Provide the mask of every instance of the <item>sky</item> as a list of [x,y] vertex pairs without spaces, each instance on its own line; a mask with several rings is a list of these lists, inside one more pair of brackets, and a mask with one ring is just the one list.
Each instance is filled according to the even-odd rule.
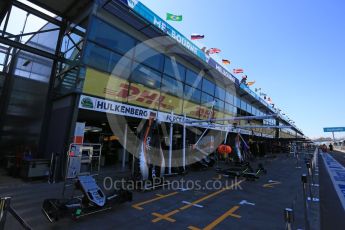
[[[332,135],[323,132],[323,127],[345,126],[345,16],[345,1],[340,0],[214,0],[140,0],[164,20],[167,12],[183,16],[183,22],[168,22],[188,38],[192,33],[205,34],[205,39],[201,42],[208,47],[215,47],[222,50],[220,56],[231,61],[230,69],[237,68],[243,68],[248,77],[248,81],[257,81],[251,88],[260,88],[271,97],[274,103],[296,123],[309,138]],[[335,137],[344,136],[345,133],[338,133]]]
[[[286,113],[309,138],[332,135],[324,132],[322,127],[345,126],[345,106],[343,102],[345,97],[345,13],[345,1],[341,0],[212,0],[140,0],[164,20],[167,12],[183,15],[183,22],[168,22],[175,28],[187,37],[193,33],[205,34],[205,38],[201,42],[208,47],[216,47],[222,50],[220,57],[232,61],[228,69],[243,68],[248,77],[248,81],[257,81],[251,89],[262,88],[262,92],[271,97],[276,106]],[[26,14],[17,10],[10,22],[9,30],[14,33],[22,30],[22,23]],[[44,25],[44,21],[30,15],[25,32],[34,31]],[[344,137],[345,133],[340,133],[335,135]]]

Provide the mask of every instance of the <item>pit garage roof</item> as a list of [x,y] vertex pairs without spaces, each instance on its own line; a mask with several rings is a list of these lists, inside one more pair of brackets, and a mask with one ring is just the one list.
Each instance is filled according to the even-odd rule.
[[77,17],[80,13],[84,9],[95,0],[28,0],[31,2],[61,17],[71,19]]

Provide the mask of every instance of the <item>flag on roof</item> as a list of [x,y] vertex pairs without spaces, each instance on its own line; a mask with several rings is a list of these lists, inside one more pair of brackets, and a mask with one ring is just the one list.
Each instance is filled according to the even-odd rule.
[[250,81],[252,82],[247,82],[247,86],[251,86],[255,84],[255,81]]
[[224,59],[222,59],[222,63],[227,65],[230,64],[230,60]]
[[210,54],[214,54],[222,52],[221,51],[221,50],[217,48],[211,48],[208,50]]
[[192,34],[191,36],[191,40],[197,40],[205,38],[204,37],[204,35],[198,34]]
[[201,50],[207,55],[209,55],[209,50],[205,50],[208,49],[206,47],[202,47]]
[[167,13],[166,18],[166,20],[177,21],[182,21],[182,15],[176,15],[169,13]]
[[243,73],[244,72],[243,69],[233,69],[233,73],[236,74]]

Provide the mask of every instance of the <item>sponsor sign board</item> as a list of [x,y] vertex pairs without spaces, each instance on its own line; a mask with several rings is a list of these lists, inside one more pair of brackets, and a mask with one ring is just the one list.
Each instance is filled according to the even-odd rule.
[[325,129],[324,127],[324,132],[345,132],[345,127],[326,127]]
[[[125,79],[89,68],[87,68],[85,78],[83,90],[83,94],[80,99],[79,108],[89,110],[125,116],[147,119],[154,114],[160,121],[167,122],[183,122],[184,118],[182,112],[186,114],[187,119],[209,119],[210,108],[205,107],[187,100],[182,99],[136,83],[130,83]],[[224,113],[216,110],[214,110],[211,118],[218,118],[231,117],[234,115],[229,112]],[[217,126],[210,124],[211,129],[226,131],[226,128]],[[239,133],[250,135],[253,132],[240,128]],[[239,130],[233,130],[234,133]],[[272,137],[268,135],[266,137]]]
[[[131,105],[99,98],[94,97],[85,95],[81,95],[79,103],[79,108],[82,109],[100,112],[113,114],[122,116],[126,116],[138,118],[143,119],[147,119],[150,117],[156,117],[159,121],[164,122],[183,123],[185,120],[184,116],[175,115],[173,114],[136,106]],[[221,127],[216,125],[210,124],[208,128],[223,131],[227,131],[227,128],[223,126]],[[253,132],[243,129],[233,129],[232,132],[240,132],[241,134],[245,134],[249,135]],[[194,120],[196,119],[186,118],[188,120]],[[199,124],[202,125],[209,125],[207,124]]]
[[[154,110],[157,110],[169,113],[174,112],[174,114],[181,115],[183,110],[187,117],[196,118],[207,119],[210,109],[187,100],[183,101],[183,99],[160,91],[156,89],[153,89],[137,83],[129,83],[128,81],[119,77],[101,72],[87,67],[83,91],[84,94],[92,95],[97,97],[109,99],[107,100],[122,102]],[[224,113],[217,111],[213,111],[213,118],[223,118]]]

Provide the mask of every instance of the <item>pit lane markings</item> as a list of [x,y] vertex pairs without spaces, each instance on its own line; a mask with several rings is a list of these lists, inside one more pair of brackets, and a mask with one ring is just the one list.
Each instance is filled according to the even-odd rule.
[[263,185],[262,187],[267,188],[273,188],[275,184],[276,185],[281,184],[281,182],[277,181],[269,180],[268,183]]
[[144,208],[140,206],[144,206],[143,205],[151,203],[159,200],[173,196],[179,193],[177,192],[173,192],[165,195],[157,194],[156,195],[157,197],[142,202],[132,205],[132,207],[138,210],[143,210]]
[[218,195],[228,190],[230,190],[237,186],[239,186],[242,182],[246,181],[244,180],[246,179],[242,180],[233,184],[232,185],[214,192],[199,199],[183,206],[178,209],[172,211],[165,214],[155,213],[157,212],[152,213],[153,216],[157,218],[152,219],[152,223],[156,223],[162,220],[165,220],[169,222],[175,222],[176,220],[170,217],[174,215],[176,215],[175,214],[187,209],[193,207],[198,204],[208,199]]
[[201,229],[194,226],[189,226],[188,229],[193,230],[209,230],[213,229],[227,218],[229,217],[238,218],[238,219],[242,217],[241,216],[237,214],[234,214],[234,212],[238,210],[241,207],[239,206],[234,206],[226,212],[221,216],[219,217],[215,220],[209,224],[205,227]]

